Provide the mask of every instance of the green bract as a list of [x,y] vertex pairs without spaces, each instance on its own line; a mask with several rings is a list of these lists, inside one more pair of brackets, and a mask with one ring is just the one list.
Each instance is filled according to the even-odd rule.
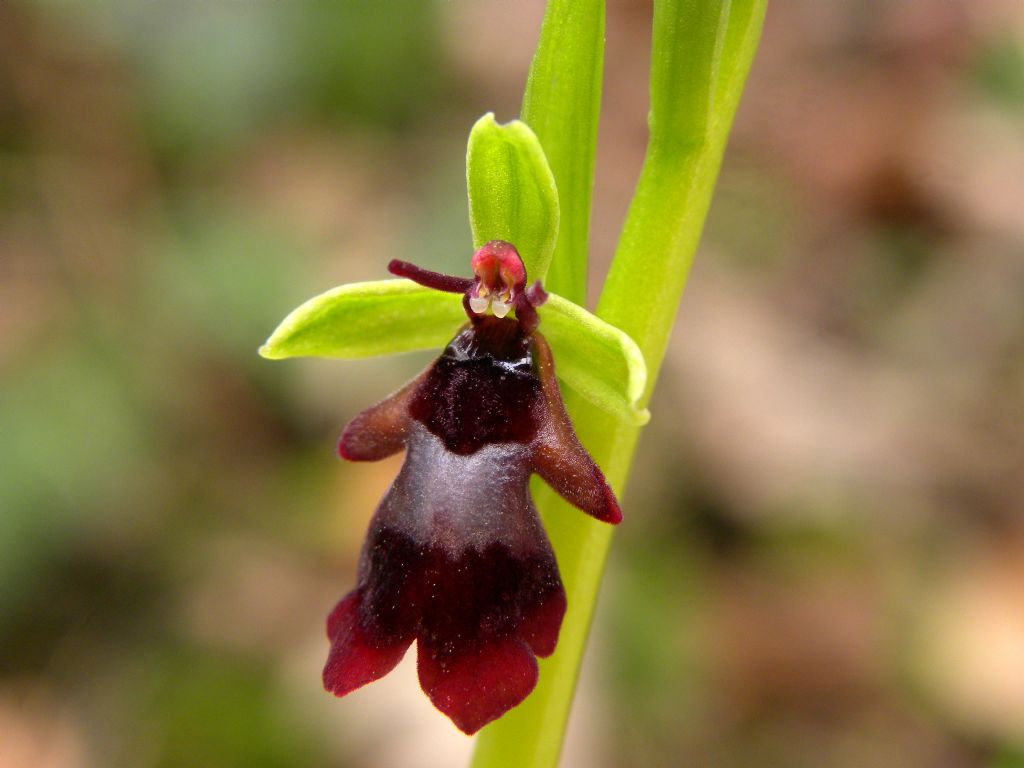
[[[275,359],[304,356],[339,358],[356,358],[443,347],[466,320],[461,295],[435,291],[402,279],[346,284],[308,300],[286,317],[259,351],[264,358]],[[557,375],[563,382],[593,404],[634,424],[645,424],[650,414],[634,406],[646,386],[646,367],[637,345],[625,334],[575,304],[553,294],[540,310],[541,328],[555,355]]]

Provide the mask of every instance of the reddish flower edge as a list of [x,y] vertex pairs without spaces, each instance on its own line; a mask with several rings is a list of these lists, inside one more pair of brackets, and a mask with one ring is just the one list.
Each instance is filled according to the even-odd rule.
[[331,648],[323,674],[325,688],[340,697],[387,674],[398,664],[413,641],[417,642],[419,680],[430,701],[465,733],[472,734],[524,700],[535,687],[538,672],[535,657],[546,657],[554,651],[567,603],[553,556],[545,540],[538,541],[539,550],[525,557],[500,544],[492,544],[484,550],[468,549],[454,557],[442,548],[417,546],[409,537],[388,529],[372,531],[361,586],[347,594],[331,613],[327,625]]

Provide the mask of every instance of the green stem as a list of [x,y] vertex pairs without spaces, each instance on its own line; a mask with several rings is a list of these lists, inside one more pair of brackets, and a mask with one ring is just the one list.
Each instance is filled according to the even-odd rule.
[[[767,0],[655,0],[651,74],[650,137],[644,166],[611,269],[598,306],[598,315],[629,333],[643,351],[651,377],[642,404],[647,404],[662,361],[678,305],[700,236],[737,104],[759,39]],[[474,761],[475,768],[511,765],[534,768],[556,765],[613,529],[584,517],[542,484],[534,483],[534,496],[556,551],[569,602],[556,654],[542,662],[539,685],[525,702],[481,733]],[[640,430],[582,402],[570,393],[567,402],[579,435],[619,495],[623,493]]]
[[652,56],[650,138],[641,176],[598,307],[598,314],[633,337],[643,351],[649,372],[648,396],[657,378],[679,302],[700,237],[735,111],[757,46],[767,0],[659,0],[655,2],[654,34]]

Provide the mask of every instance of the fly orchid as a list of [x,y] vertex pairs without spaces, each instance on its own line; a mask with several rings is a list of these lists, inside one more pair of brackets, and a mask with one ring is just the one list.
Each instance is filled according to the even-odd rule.
[[404,465],[373,516],[360,558],[357,587],[336,606],[327,623],[332,648],[324,672],[324,686],[340,697],[390,672],[416,640],[420,684],[432,702],[462,730],[471,734],[526,698],[539,676],[535,657],[553,653],[567,602],[555,558],[529,494],[528,479],[535,472],[574,505],[601,521],[616,524],[621,520],[620,507],[598,468],[577,439],[559,393],[550,347],[539,332],[536,309],[547,297],[538,282],[527,288],[523,263],[512,244],[492,240],[473,254],[474,280],[445,275],[393,260],[388,270],[432,289],[462,293],[469,321],[434,363],[399,391],[357,416],[345,429],[339,443],[339,455],[351,461],[375,461],[405,449]]
[[[520,121],[500,126],[486,114],[471,131],[468,158],[471,223],[478,246],[471,260],[473,278],[441,274],[401,261],[391,261],[389,271],[401,279],[344,285],[309,300],[284,319],[259,352],[270,359],[309,355],[349,358],[442,346],[443,354],[409,384],[352,419],[339,440],[338,453],[349,461],[374,461],[405,451],[403,466],[374,513],[360,556],[356,585],[330,613],[327,629],[331,647],[322,678],[327,689],[341,697],[390,672],[416,641],[420,682],[429,699],[463,731],[471,734],[523,701],[538,680],[537,658],[553,654],[568,602],[554,554],[531,498],[528,483],[535,473],[571,503],[601,522],[616,524],[622,519],[619,506],[603,475],[577,437],[562,400],[553,358],[559,357],[558,378],[591,403],[628,423],[643,424],[650,415],[636,404],[646,385],[646,368],[638,347],[627,335],[568,300],[527,281],[528,270],[541,277],[550,263],[558,221],[557,191],[535,135]],[[477,237],[485,232],[520,237],[519,249],[506,240]]]

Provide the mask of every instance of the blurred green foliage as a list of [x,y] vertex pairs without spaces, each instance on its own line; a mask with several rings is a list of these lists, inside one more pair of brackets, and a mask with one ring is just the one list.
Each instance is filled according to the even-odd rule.
[[324,757],[315,740],[313,732],[283,700],[272,677],[261,663],[186,650],[155,661],[164,678],[153,687],[154,696],[147,706],[154,720],[162,724],[155,763],[162,768],[185,768],[202,765],[231,767],[266,766],[272,768],[322,763]]
[[39,0],[59,25],[84,29],[94,41],[110,48],[131,71],[148,139],[160,153],[209,155],[228,151],[263,131],[298,120],[377,131],[406,131],[429,114],[444,84],[444,63],[436,4],[422,0],[389,0],[386,6],[372,0],[280,2],[275,0],[159,0],[141,3],[130,0],[105,0],[87,4],[57,0]]
[[975,64],[975,76],[983,92],[999,105],[1018,111],[1024,108],[1024,47],[1019,38],[1008,36],[1003,39],[993,41],[982,48]]

